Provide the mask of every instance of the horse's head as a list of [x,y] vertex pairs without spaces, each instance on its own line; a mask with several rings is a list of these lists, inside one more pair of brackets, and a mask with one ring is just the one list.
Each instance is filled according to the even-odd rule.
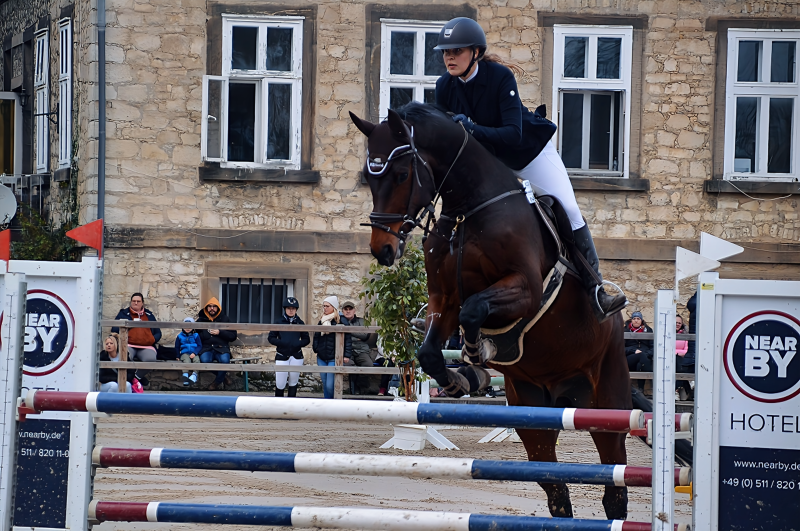
[[391,266],[403,253],[407,236],[415,226],[415,220],[418,213],[431,202],[436,191],[431,170],[426,161],[428,157],[423,154],[415,142],[413,126],[404,121],[396,111],[389,110],[387,120],[377,124],[361,119],[351,112],[350,116],[354,124],[368,139],[368,151],[364,171],[373,196],[373,211],[370,216],[372,231],[370,243],[371,251],[381,265]]

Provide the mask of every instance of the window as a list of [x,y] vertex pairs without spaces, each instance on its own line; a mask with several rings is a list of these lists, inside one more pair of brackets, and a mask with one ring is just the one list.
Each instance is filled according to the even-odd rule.
[[203,88],[202,155],[204,160],[221,162],[223,167],[264,167],[299,169],[301,161],[302,55],[302,26],[304,17],[261,17],[223,14],[222,76],[205,76]]
[[71,21],[68,17],[59,21],[59,95],[58,118],[59,140],[59,153],[58,162],[59,168],[65,168],[70,166],[71,162],[72,138],[72,113],[72,34]]
[[283,310],[283,300],[289,296],[294,296],[294,281],[285,279],[237,278],[220,278],[220,296],[222,307],[232,322],[241,323],[272,324],[276,322],[281,317]]
[[730,29],[728,39],[728,55],[726,89],[724,177],[728,179],[745,179],[794,180],[798,177],[799,151],[797,144],[800,88],[798,81],[797,58],[800,30],[746,30]]
[[22,172],[22,112],[17,93],[12,92],[0,92],[0,174],[19,176]]
[[49,113],[49,32],[45,30],[36,34],[35,38],[34,71],[35,130],[36,170],[39,174],[48,172],[49,146],[49,125],[47,113]]
[[629,161],[627,156],[630,140],[631,70],[633,28],[628,26],[576,26],[555,24],[554,28],[553,57],[553,105],[558,122],[558,146],[563,162],[571,175],[579,175],[629,177]]
[[437,45],[439,32],[444,22],[415,22],[381,19],[381,30],[380,118],[386,117],[388,110],[398,108],[412,101],[435,103],[435,84],[437,79],[446,72],[441,52],[433,49]]

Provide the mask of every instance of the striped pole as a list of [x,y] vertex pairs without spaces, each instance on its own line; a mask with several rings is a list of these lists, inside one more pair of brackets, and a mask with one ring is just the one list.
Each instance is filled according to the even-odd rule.
[[483,427],[508,427],[522,429],[582,430],[592,431],[623,432],[643,428],[643,412],[639,410],[586,409],[456,404],[441,404],[355,400],[328,400],[320,399],[232,396],[180,395],[42,391],[30,390],[25,399],[25,407],[37,412],[50,411],[80,411],[125,414],[274,419],[290,419],[341,422],[361,422],[387,424],[448,424]]
[[[108,502],[93,500],[89,506],[89,519],[97,521],[192,523],[278,526],[302,528],[355,529],[393,531],[528,531],[651,531],[651,524],[614,520],[590,520],[444,512],[432,512],[386,509],[369,509],[310,507],[294,507],[188,504],[156,502]],[[687,528],[676,526],[677,531]]]
[[[93,465],[104,467],[200,469],[349,475],[477,480],[497,480],[570,484],[592,484],[612,486],[651,487],[652,469],[647,467],[636,467],[624,465],[602,465],[547,462],[510,461],[404,456],[360,455],[325,453],[292,453],[171,449],[158,448],[148,449],[128,449],[96,447],[92,455]],[[690,468],[675,468],[675,486],[689,486]]]

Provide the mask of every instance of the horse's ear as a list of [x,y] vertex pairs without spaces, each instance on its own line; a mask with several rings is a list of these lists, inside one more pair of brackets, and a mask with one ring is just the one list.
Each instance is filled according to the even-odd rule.
[[363,120],[356,115],[351,111],[349,113],[351,119],[356,126],[365,136],[369,137],[373,131],[376,125],[366,120]]
[[408,128],[403,120],[398,113],[391,109],[389,109],[388,112],[387,122],[388,122],[391,132],[396,136],[400,138],[408,138]]

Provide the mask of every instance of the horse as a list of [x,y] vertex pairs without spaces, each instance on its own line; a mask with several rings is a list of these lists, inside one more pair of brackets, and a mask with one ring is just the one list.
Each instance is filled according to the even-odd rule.
[[[489,373],[475,362],[477,354],[487,361],[485,365],[504,374],[508,405],[621,409],[631,409],[630,377],[624,352],[623,323],[619,313],[599,324],[590,306],[589,296],[578,276],[566,274],[553,304],[541,311],[546,276],[559,262],[559,247],[544,221],[532,208],[516,175],[450,117],[435,106],[413,102],[395,111],[389,109],[388,118],[377,125],[350,113],[354,125],[367,137],[367,157],[363,169],[373,197],[370,250],[379,263],[388,267],[401,257],[409,234],[416,226],[425,229],[424,250],[429,293],[424,340],[417,354],[421,368],[453,397],[476,392],[489,385]],[[507,328],[521,319],[530,320],[539,313],[539,319],[520,341],[521,358],[509,365],[491,361],[491,341],[482,336],[482,330]],[[529,460],[556,462],[557,430],[518,430]],[[602,464],[626,464],[625,433],[591,432]],[[456,370],[446,368],[441,346],[460,324],[465,342],[464,358],[474,363]],[[549,511],[553,517],[573,517],[567,485],[539,483],[547,495]],[[624,519],[627,515],[627,488],[606,485],[602,502],[608,519]],[[437,197],[442,200],[440,219],[434,219]]]

